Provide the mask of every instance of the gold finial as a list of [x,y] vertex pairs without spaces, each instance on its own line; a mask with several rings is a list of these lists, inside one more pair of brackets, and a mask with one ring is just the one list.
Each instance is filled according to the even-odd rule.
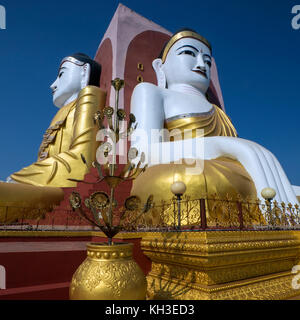
[[119,78],[115,78],[115,79],[111,81],[112,86],[113,86],[116,91],[120,91],[124,86],[125,84],[124,80],[122,80]]

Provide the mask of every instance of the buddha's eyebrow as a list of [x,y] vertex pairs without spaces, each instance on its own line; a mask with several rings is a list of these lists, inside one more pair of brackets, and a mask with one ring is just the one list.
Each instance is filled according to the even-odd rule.
[[62,67],[58,70],[58,74],[60,74],[63,69],[68,69],[66,67]]
[[203,54],[203,56],[208,58],[211,59],[211,56],[207,54]]
[[190,45],[184,45],[175,50],[177,51],[182,48],[187,47],[189,47],[197,51],[198,52],[200,51],[196,48]]
[[68,69],[65,67],[61,67],[60,69],[59,67],[58,74],[59,76],[60,74],[63,69]]

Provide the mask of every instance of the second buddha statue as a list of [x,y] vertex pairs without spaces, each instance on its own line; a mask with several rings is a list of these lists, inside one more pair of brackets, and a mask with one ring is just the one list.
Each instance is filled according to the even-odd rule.
[[[101,70],[101,66],[96,62],[84,54],[74,54],[63,59],[59,68],[57,80],[51,85],[53,96],[53,102],[59,109],[45,133],[38,154],[38,161],[23,169],[11,175],[11,179],[15,182],[39,186],[72,187],[76,185],[76,183],[67,179],[70,178],[81,180],[87,172],[92,163],[95,159],[96,149],[99,144],[96,141],[97,128],[94,123],[94,113],[104,107],[106,98],[106,93],[99,88]],[[87,165],[82,162],[81,155],[86,159]]]
[[[192,30],[186,29],[175,33],[164,48],[159,58],[153,61],[153,67],[156,73],[158,85],[143,83],[137,85],[133,93],[131,103],[131,112],[135,114],[140,129],[144,130],[144,137],[137,132],[133,138],[132,146],[146,153],[148,157],[149,167],[145,173],[134,182],[132,193],[145,200],[147,195],[153,194],[157,201],[171,199],[170,185],[176,180],[183,180],[187,186],[187,194],[192,198],[196,199],[205,194],[209,196],[216,194],[222,199],[228,195],[234,199],[239,195],[243,198],[261,198],[261,190],[266,187],[272,187],[277,191],[276,200],[294,204],[298,202],[292,187],[278,161],[272,153],[256,143],[238,137],[235,129],[228,116],[217,106],[210,103],[205,96],[210,83],[210,69],[212,61],[212,51],[211,46],[207,40]],[[160,141],[153,141],[153,130],[159,131],[163,129],[178,131],[171,141],[166,140],[163,135]],[[203,171],[197,174],[189,174],[186,169],[191,167],[186,160],[203,160]],[[190,130],[192,134],[184,141],[183,130]],[[203,147],[200,151],[192,146],[201,141]],[[175,163],[183,159],[182,165]],[[155,144],[159,148],[152,148]],[[169,152],[169,156],[163,157]],[[164,158],[171,161],[166,162]]]

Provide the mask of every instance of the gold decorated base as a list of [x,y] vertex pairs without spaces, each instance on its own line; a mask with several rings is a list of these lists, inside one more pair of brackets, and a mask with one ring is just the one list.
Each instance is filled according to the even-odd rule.
[[0,182],[0,223],[11,223],[23,219],[37,219],[43,217],[44,214],[52,210],[54,206],[59,204],[64,198],[64,193],[61,188],[53,187],[32,186],[20,183],[6,183]]
[[300,262],[300,231],[214,231],[209,232],[150,234],[144,237],[142,243],[143,252],[152,260],[152,269],[147,277],[148,285],[148,299],[205,300],[274,300],[289,299],[300,295],[300,290],[295,287],[295,274],[292,274],[292,268]]
[[[284,273],[269,277],[259,277],[250,281],[243,281],[234,283],[230,285],[221,285],[213,287],[201,286],[187,284],[181,281],[171,281],[168,279],[161,279],[157,282],[157,276],[150,275],[146,278],[150,284],[148,287],[148,292],[150,300],[232,300],[283,300],[287,299],[298,300],[300,299],[300,292],[296,293],[294,289],[291,288],[291,284],[295,276],[288,273]],[[168,288],[166,290],[161,288]]]
[[92,243],[87,245],[87,258],[79,267],[73,276],[70,288],[70,300],[144,300],[146,297],[146,279],[144,274],[132,257],[132,252],[133,244],[125,243],[116,243],[110,246],[105,243]]

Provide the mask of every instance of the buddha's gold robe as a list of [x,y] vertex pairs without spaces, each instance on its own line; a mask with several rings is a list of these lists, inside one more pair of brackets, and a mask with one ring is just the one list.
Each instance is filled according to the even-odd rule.
[[[213,105],[212,110],[208,112],[200,114],[193,114],[183,115],[166,120],[165,126],[170,132],[175,129],[179,129],[180,133],[184,133],[184,130],[191,130],[193,138],[198,137],[222,136],[237,137],[237,132],[228,116],[217,106]],[[202,129],[203,131],[198,132],[197,129]]]
[[[191,159],[182,159],[181,164],[174,164],[176,163],[156,165],[149,168],[134,181],[131,194],[140,197],[144,203],[148,196],[152,194],[157,205],[162,201],[169,202],[173,196],[170,189],[171,184],[175,181],[182,181],[186,184],[187,188],[185,195],[192,199],[201,199],[199,198],[211,199],[217,197],[222,200],[231,199],[236,211],[236,199],[257,199],[257,194],[255,186],[250,176],[243,166],[237,161],[224,157],[216,159],[203,161],[203,170],[201,174],[189,174],[186,170],[196,166],[187,164]],[[222,136],[237,137],[237,133],[229,117],[217,106],[213,106],[213,109],[209,112],[204,114],[190,115],[184,115],[165,121],[165,127],[170,131],[178,128],[182,134],[185,129],[192,130],[192,137],[201,137]],[[208,211],[211,219],[219,218],[219,223],[227,219],[224,212],[220,208],[215,206],[219,202],[206,200]],[[257,211],[252,216],[252,221],[257,218]],[[182,220],[183,224],[188,222]],[[197,129],[202,129],[198,133]],[[183,139],[185,135],[180,135]]]
[[[73,179],[82,180],[89,169],[96,156],[96,150],[99,144],[96,141],[97,128],[94,122],[94,116],[97,111],[104,107],[106,98],[106,93],[99,88],[94,86],[88,86],[81,91],[77,99],[59,110],[55,116],[45,134],[39,150],[38,161],[23,169],[11,175],[12,179],[19,183],[15,184],[9,183],[0,183],[0,223],[11,223],[23,219],[38,219],[48,212],[64,198],[64,193],[61,187],[75,187],[77,183],[67,179]],[[86,160],[86,164],[82,163],[81,154]]]
[[[106,93],[99,88],[94,86],[89,86],[81,90],[77,100],[61,108],[55,116],[45,134],[39,152],[38,161],[27,167],[11,175],[11,178],[17,182],[27,184],[38,186],[69,187],[75,187],[77,182],[69,181],[68,178],[80,180],[83,179],[96,156],[96,150],[99,145],[96,141],[97,128],[94,122],[94,114],[105,106]],[[87,165],[84,164],[81,158],[81,153],[86,160]]]

